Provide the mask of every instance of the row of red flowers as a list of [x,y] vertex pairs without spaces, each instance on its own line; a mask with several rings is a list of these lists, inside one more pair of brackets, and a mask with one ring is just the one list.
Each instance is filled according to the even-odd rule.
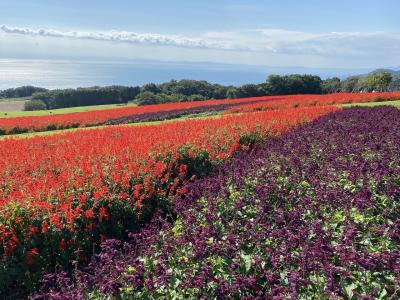
[[7,118],[0,118],[0,133],[5,134],[11,134],[32,131],[42,131],[67,128],[88,126],[92,125],[101,124],[107,121],[129,116],[139,115],[151,113],[181,110],[220,105],[225,103],[234,104],[244,104],[234,107],[228,111],[232,112],[260,110],[267,107],[268,108],[279,109],[297,107],[304,107],[318,105],[327,105],[360,102],[367,102],[379,100],[389,100],[400,99],[400,92],[386,92],[384,93],[342,93],[323,95],[299,95],[277,96],[270,96],[246,98],[222,100],[211,100],[196,102],[188,102],[172,103],[157,105],[151,105],[91,111],[87,112],[65,114],[45,116],[39,116]]
[[89,125],[101,124],[107,121],[123,117],[163,111],[169,111],[194,108],[205,106],[216,106],[228,102],[234,104],[245,103],[264,99],[268,101],[270,97],[255,97],[251,98],[244,98],[224,100],[212,100],[193,102],[185,102],[161,104],[157,105],[130,106],[119,108],[99,110],[95,110],[86,112],[62,114],[45,116],[32,116],[24,117],[0,118],[0,128],[7,132],[17,128],[32,131],[37,131],[46,130],[48,126],[52,126],[56,128],[69,127],[81,127]]
[[353,103],[361,103],[379,101],[387,101],[400,100],[400,92],[381,92],[377,93],[339,93],[323,95],[295,95],[283,97],[266,102],[249,103],[233,107],[225,111],[228,113],[245,112],[275,109],[283,109],[301,107],[348,104]]

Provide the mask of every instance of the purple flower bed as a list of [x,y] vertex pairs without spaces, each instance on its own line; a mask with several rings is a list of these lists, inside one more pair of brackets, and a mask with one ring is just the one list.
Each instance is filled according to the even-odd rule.
[[282,137],[268,140],[252,155],[239,154],[223,166],[211,177],[200,180],[188,187],[188,195],[183,199],[177,199],[173,221],[160,217],[140,233],[131,236],[132,241],[124,243],[110,239],[102,245],[103,250],[87,268],[78,270],[70,278],[64,271],[45,276],[42,289],[34,298],[73,299],[117,297],[132,299],[172,298],[181,299],[289,299],[400,299],[400,110],[389,107],[371,108],[350,108],[327,116],[294,130]]
[[152,112],[134,115],[123,117],[116,119],[110,120],[100,124],[95,125],[110,125],[123,124],[145,122],[160,121],[177,118],[184,116],[195,114],[206,113],[215,113],[223,111],[236,106],[240,106],[246,104],[252,104],[269,101],[276,100],[272,98],[268,100],[257,100],[251,101],[244,103],[226,103],[215,105],[207,105],[185,109],[179,109],[166,111],[162,111]]

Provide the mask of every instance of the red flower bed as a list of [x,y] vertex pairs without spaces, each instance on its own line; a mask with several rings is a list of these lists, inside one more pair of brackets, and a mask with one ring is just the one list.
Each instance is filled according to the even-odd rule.
[[373,102],[384,101],[400,100],[400,92],[381,92],[379,93],[340,93],[321,95],[301,95],[281,96],[277,99],[271,99],[271,101],[265,102],[239,105],[226,110],[227,113],[244,112],[256,111],[272,109],[283,109],[301,107],[333,105],[355,103]]
[[44,116],[5,118],[0,118],[0,134],[15,134],[33,131],[43,131],[59,129],[90,126],[125,117],[130,117],[164,112],[186,110],[204,107],[220,106],[222,104],[230,104],[235,105],[243,103],[243,106],[236,106],[226,111],[229,112],[240,112],[271,109],[283,109],[297,107],[304,107],[318,105],[327,105],[360,102],[368,102],[382,100],[396,100],[400,99],[400,92],[387,92],[383,93],[342,93],[322,95],[302,95],[272,96],[219,100],[212,100],[193,102],[170,103],[166,104],[130,107],[102,110],[98,110],[86,112]]
[[319,107],[240,114],[210,119],[202,119],[173,122],[152,126],[115,126],[98,129],[70,132],[58,135],[36,137],[28,139],[6,139],[0,142],[0,183],[0,255],[4,269],[18,268],[9,274],[24,273],[28,270],[68,263],[73,259],[84,259],[92,253],[93,244],[110,237],[123,238],[127,230],[133,231],[143,224],[155,209],[168,206],[168,196],[172,194],[185,195],[185,183],[199,175],[211,164],[227,157],[239,146],[240,139],[247,134],[255,133],[259,136],[277,135],[297,125],[338,109],[334,107]]
[[223,100],[211,100],[195,102],[189,102],[171,103],[155,105],[136,106],[120,108],[90,111],[86,112],[64,114],[45,116],[16,117],[12,118],[0,118],[0,128],[6,133],[22,131],[41,131],[67,128],[74,127],[81,127],[89,125],[93,125],[102,123],[106,121],[128,116],[146,114],[156,112],[179,110],[194,108],[205,106],[217,106],[226,103],[234,104],[251,102],[257,100],[264,100],[268,101],[277,97],[254,97],[252,98],[246,98]]

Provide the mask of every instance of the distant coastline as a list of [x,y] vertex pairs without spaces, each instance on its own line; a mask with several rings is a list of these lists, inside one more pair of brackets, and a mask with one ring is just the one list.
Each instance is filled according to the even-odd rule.
[[48,88],[72,88],[89,86],[126,85],[140,85],[150,82],[159,83],[168,81],[172,79],[185,79],[205,80],[226,85],[240,85],[248,83],[263,82],[268,74],[291,74],[295,73],[306,74],[314,74],[324,78],[336,76],[342,78],[352,75],[366,73],[373,70],[372,68],[358,69],[340,69],[293,67],[279,67],[244,65],[235,65],[201,62],[179,62],[116,60],[105,61],[93,60],[58,60],[6,58],[0,58],[0,90],[26,85],[33,85]]

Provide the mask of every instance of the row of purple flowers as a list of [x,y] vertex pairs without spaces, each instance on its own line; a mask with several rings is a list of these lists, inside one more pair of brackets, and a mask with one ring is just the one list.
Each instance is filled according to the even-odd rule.
[[[111,125],[133,123],[168,120],[169,119],[173,119],[189,115],[194,115],[203,113],[207,113],[211,114],[221,112],[233,107],[240,106],[244,104],[242,103],[228,103],[230,102],[216,105],[207,105],[185,109],[178,109],[166,111],[159,111],[133,115],[119,118],[107,121],[101,124],[107,125]],[[245,103],[246,104],[254,104],[264,102],[268,100],[253,100]],[[267,101],[275,100],[273,98]]]

